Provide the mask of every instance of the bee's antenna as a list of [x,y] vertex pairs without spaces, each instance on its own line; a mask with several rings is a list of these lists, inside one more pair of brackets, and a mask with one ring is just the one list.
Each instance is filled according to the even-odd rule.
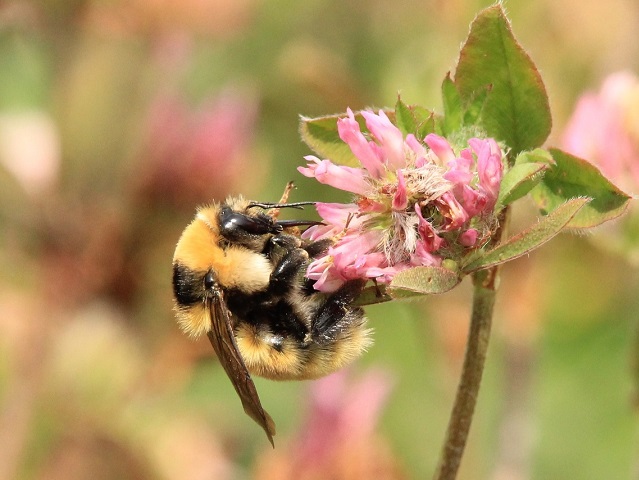
[[303,209],[303,206],[308,205],[313,205],[317,202],[306,202],[284,203],[285,204],[279,203],[268,203],[256,202],[252,202],[248,204],[248,208],[258,207],[266,209],[283,208],[290,208]]
[[276,222],[276,225],[280,226],[284,228],[298,226],[305,226],[326,225],[322,221],[306,220],[282,220]]

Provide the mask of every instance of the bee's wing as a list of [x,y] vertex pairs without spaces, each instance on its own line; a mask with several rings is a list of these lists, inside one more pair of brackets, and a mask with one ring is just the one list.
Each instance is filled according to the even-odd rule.
[[239,396],[243,405],[245,412],[263,428],[270,442],[274,447],[273,435],[275,435],[275,425],[269,414],[263,409],[255,386],[237,347],[233,332],[230,312],[226,306],[221,291],[210,303],[211,322],[212,328],[207,334],[221,364],[229,377]]

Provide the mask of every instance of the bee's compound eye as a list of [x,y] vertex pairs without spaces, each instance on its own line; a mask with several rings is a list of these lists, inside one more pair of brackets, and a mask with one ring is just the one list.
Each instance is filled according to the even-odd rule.
[[215,283],[213,272],[209,272],[205,275],[204,280],[204,286],[205,290],[210,290],[214,287]]
[[274,223],[271,217],[266,215],[256,216],[250,216],[243,213],[235,212],[226,206],[220,213],[220,233],[228,238],[236,238],[246,234],[255,235],[262,235],[270,233],[277,233],[281,231],[282,227]]

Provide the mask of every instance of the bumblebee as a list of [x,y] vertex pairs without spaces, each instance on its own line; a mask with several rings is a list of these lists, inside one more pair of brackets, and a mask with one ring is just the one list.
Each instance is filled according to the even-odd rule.
[[311,259],[325,252],[331,241],[304,242],[294,231],[301,227],[320,223],[306,220],[277,220],[279,208],[299,208],[310,203],[257,203],[238,197],[230,197],[223,203],[199,208],[193,221],[186,227],[177,244],[173,261],[173,283],[176,317],[182,330],[194,338],[206,334],[240,398],[246,413],[261,426],[272,445],[276,425],[262,406],[251,375],[277,380],[300,380],[317,378],[338,370],[362,354],[372,342],[363,309],[351,305],[365,284],[360,281],[347,282],[335,292],[327,294],[316,291],[304,274]]

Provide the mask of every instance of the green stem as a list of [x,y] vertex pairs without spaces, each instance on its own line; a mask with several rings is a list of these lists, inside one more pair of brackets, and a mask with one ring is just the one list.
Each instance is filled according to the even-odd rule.
[[472,420],[480,386],[489,341],[496,290],[484,285],[486,278],[482,279],[477,277],[491,277],[497,273],[490,275],[484,275],[498,268],[473,274],[474,287],[473,308],[467,345],[461,377],[449,423],[445,441],[438,468],[434,478],[438,480],[454,480],[461,462]]
[[[455,480],[464,451],[473,417],[482,377],[490,336],[495,299],[499,280],[499,266],[495,266],[488,269],[474,272],[472,278],[474,287],[471,320],[462,372],[447,430],[444,444],[437,469],[433,479],[438,480]],[[499,243],[504,236],[509,216],[509,209],[505,208],[500,215],[500,227],[493,237],[492,245]]]

